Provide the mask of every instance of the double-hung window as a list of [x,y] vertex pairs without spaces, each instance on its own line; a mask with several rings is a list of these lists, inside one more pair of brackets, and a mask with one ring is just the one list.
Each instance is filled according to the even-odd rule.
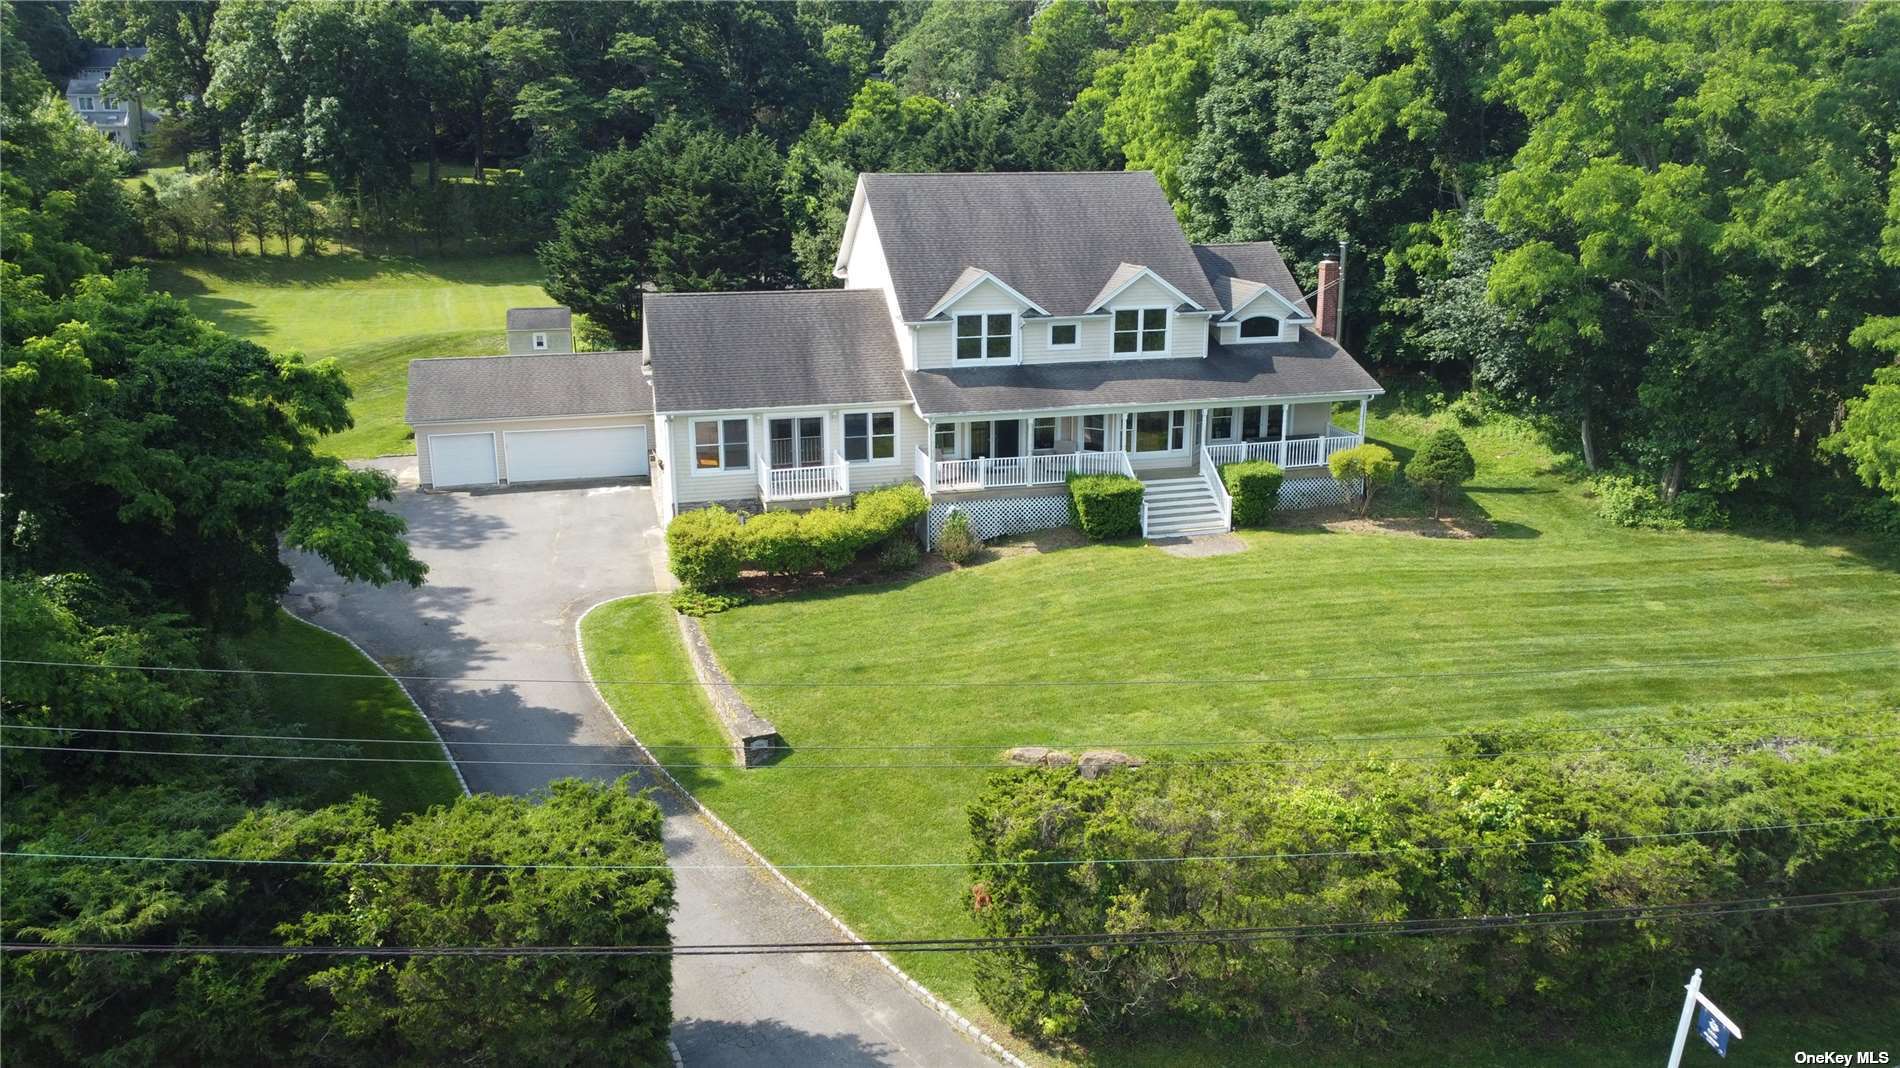
[[547,334],[542,332],[537,332],[532,334],[532,348],[537,351],[546,350],[549,344]]
[[1102,414],[1082,416],[1081,429],[1081,449],[1085,452],[1106,452],[1106,438],[1107,416]]
[[1125,418],[1125,451],[1136,453],[1151,453],[1183,450],[1186,445],[1186,409],[1136,412]]
[[843,417],[844,458],[849,462],[865,462],[894,459],[896,453],[895,411],[890,411],[846,413]]
[[694,448],[694,466],[696,471],[707,472],[744,470],[750,468],[749,447],[749,420],[735,419],[694,421],[692,425]]
[[1055,417],[1034,417],[1031,426],[1031,445],[1032,453],[1053,453],[1056,447],[1057,421]]
[[933,428],[933,446],[936,460],[954,458],[957,452],[957,424],[953,422],[936,423]]
[[1216,441],[1225,441],[1233,439],[1233,408],[1218,408],[1210,410],[1209,419],[1209,439]]
[[84,96],[79,98],[79,110],[89,112],[96,109],[96,102],[94,97]]
[[1009,358],[1012,354],[1012,344],[1014,329],[1014,315],[1009,313],[958,315],[955,320],[956,338],[956,359],[961,360],[996,360]]
[[1167,346],[1167,308],[1146,308],[1142,309],[1118,309],[1114,314],[1113,344],[1112,351],[1117,354],[1152,353],[1166,352]]

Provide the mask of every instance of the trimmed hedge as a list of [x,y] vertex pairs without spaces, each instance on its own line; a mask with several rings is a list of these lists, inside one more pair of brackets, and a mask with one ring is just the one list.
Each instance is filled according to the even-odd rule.
[[[1900,884],[1900,854],[1887,821],[1801,826],[1846,816],[1900,818],[1900,742],[1878,735],[1889,712],[1833,709],[1806,716],[1790,703],[1773,727],[1712,721],[1707,711],[1610,735],[1559,761],[1547,733],[1474,733],[1446,741],[1441,761],[1394,759],[1376,752],[1352,763],[1308,764],[1284,746],[1124,770],[1092,781],[1067,768],[999,773],[971,809],[972,885],[967,901],[985,937],[1024,937],[1081,931],[1184,930],[1551,913],[1869,889]],[[1014,949],[981,954],[975,984],[985,1004],[1019,1033],[1045,1039],[1094,1039],[1177,1025],[1215,1034],[1246,1030],[1288,1043],[1389,1038],[1436,1028],[1451,1013],[1472,1026],[1506,1026],[1525,1019],[1575,1021],[1622,1010],[1678,983],[1695,964],[1719,960],[1725,985],[1801,996],[1841,982],[1876,991],[1900,990],[1892,946],[1900,904],[1892,903],[1628,923],[1563,924],[1422,937],[1321,938],[1224,944]],[[1127,864],[1116,858],[1242,856],[1242,860]],[[1725,834],[1714,829],[1796,825]]]
[[1093,540],[1107,540],[1139,535],[1141,531],[1141,507],[1145,488],[1139,480],[1118,474],[1085,475],[1072,473],[1066,478],[1077,526],[1085,536]]
[[743,563],[741,524],[737,515],[718,505],[680,513],[668,525],[666,536],[670,570],[684,586],[702,590],[715,588],[735,581]]
[[1236,527],[1266,527],[1277,506],[1279,490],[1284,480],[1284,471],[1279,465],[1266,461],[1244,461],[1220,465],[1219,473],[1226,490],[1232,498],[1232,521]]
[[687,587],[704,591],[735,581],[740,571],[748,568],[786,576],[818,570],[834,572],[849,566],[859,553],[903,535],[926,513],[928,502],[920,487],[907,484],[859,493],[851,508],[824,507],[803,512],[775,511],[751,517],[742,524],[737,516],[718,506],[680,514],[668,525],[667,538],[673,573]]

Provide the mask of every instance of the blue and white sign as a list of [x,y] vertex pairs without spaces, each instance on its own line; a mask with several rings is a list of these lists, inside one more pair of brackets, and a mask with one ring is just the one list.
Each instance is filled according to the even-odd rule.
[[1717,1053],[1725,1058],[1729,1042],[1733,1034],[1724,1024],[1724,1020],[1720,1018],[1705,1005],[1700,1008],[1696,1024],[1696,1031]]

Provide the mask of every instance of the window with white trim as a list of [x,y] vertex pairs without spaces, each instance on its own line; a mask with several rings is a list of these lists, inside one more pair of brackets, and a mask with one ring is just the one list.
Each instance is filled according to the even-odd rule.
[[1280,321],[1272,316],[1260,315],[1243,319],[1239,326],[1239,337],[1243,339],[1276,338],[1280,335]]
[[1050,328],[1049,347],[1053,349],[1065,349],[1078,347],[1079,337],[1078,325],[1073,323],[1065,324],[1051,324]]
[[955,319],[956,339],[955,357],[960,360],[986,359],[990,360],[1007,359],[1012,355],[1012,342],[1014,330],[1014,315],[1010,313],[960,314]]
[[1209,440],[1222,441],[1230,440],[1234,437],[1233,430],[1234,424],[1232,408],[1218,408],[1209,410]]
[[96,109],[96,102],[94,97],[86,96],[82,96],[78,98],[79,106],[79,110],[89,112]]
[[1119,309],[1115,311],[1112,351],[1116,354],[1151,353],[1166,352],[1168,312],[1166,308],[1144,308],[1140,309]]
[[694,447],[694,469],[699,472],[738,471],[750,469],[749,440],[749,419],[697,420],[691,424]]
[[1031,423],[1031,445],[1032,453],[1053,453],[1056,447],[1057,421],[1055,417],[1034,417]]
[[936,423],[933,428],[933,446],[935,453],[935,458],[941,460],[955,457],[957,450],[957,424],[953,422]]
[[532,347],[535,351],[548,349],[548,337],[547,333],[537,332],[532,334]]
[[1106,436],[1107,416],[1103,414],[1081,416],[1081,450],[1085,452],[1106,452]]
[[1187,413],[1185,409],[1137,412],[1124,417],[1124,451],[1135,453],[1152,453],[1185,450]]
[[846,412],[843,417],[843,453],[846,460],[854,463],[893,459],[896,454],[895,411]]

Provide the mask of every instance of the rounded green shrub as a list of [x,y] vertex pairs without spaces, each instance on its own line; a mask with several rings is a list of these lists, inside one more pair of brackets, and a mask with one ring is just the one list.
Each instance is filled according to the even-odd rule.
[[953,511],[946,521],[938,536],[936,548],[939,555],[951,563],[961,565],[973,559],[981,547],[981,541],[976,537],[966,514],[960,511]]
[[1432,498],[1434,519],[1441,516],[1444,498],[1475,475],[1475,461],[1461,436],[1456,431],[1446,428],[1437,431],[1422,445],[1405,466],[1405,475],[1409,481],[1426,489]]
[[1076,524],[1084,535],[1093,540],[1106,540],[1135,536],[1141,532],[1141,507],[1145,488],[1139,480],[1118,474],[1083,475],[1071,473],[1067,480]]
[[1328,468],[1333,478],[1346,486],[1349,495],[1357,490],[1361,499],[1360,512],[1362,516],[1368,513],[1373,498],[1378,489],[1390,484],[1398,473],[1398,463],[1390,451],[1381,446],[1369,443],[1332,454],[1328,459]]
[[714,589],[737,579],[743,559],[741,545],[742,527],[738,516],[722,507],[714,506],[680,513],[669,523],[666,536],[670,570],[684,586],[701,590]]
[[869,544],[865,528],[853,513],[839,508],[825,507],[804,512],[799,518],[799,533],[804,539],[817,566],[827,572],[837,572],[849,566],[860,550]]
[[1223,483],[1232,500],[1232,521],[1236,527],[1266,527],[1277,506],[1279,490],[1284,480],[1284,471],[1279,465],[1266,461],[1245,461],[1220,465],[1219,472]]
[[805,527],[803,515],[792,511],[773,511],[752,517],[743,526],[742,549],[745,562],[751,567],[778,575],[798,574],[813,570],[817,564],[817,555]]

